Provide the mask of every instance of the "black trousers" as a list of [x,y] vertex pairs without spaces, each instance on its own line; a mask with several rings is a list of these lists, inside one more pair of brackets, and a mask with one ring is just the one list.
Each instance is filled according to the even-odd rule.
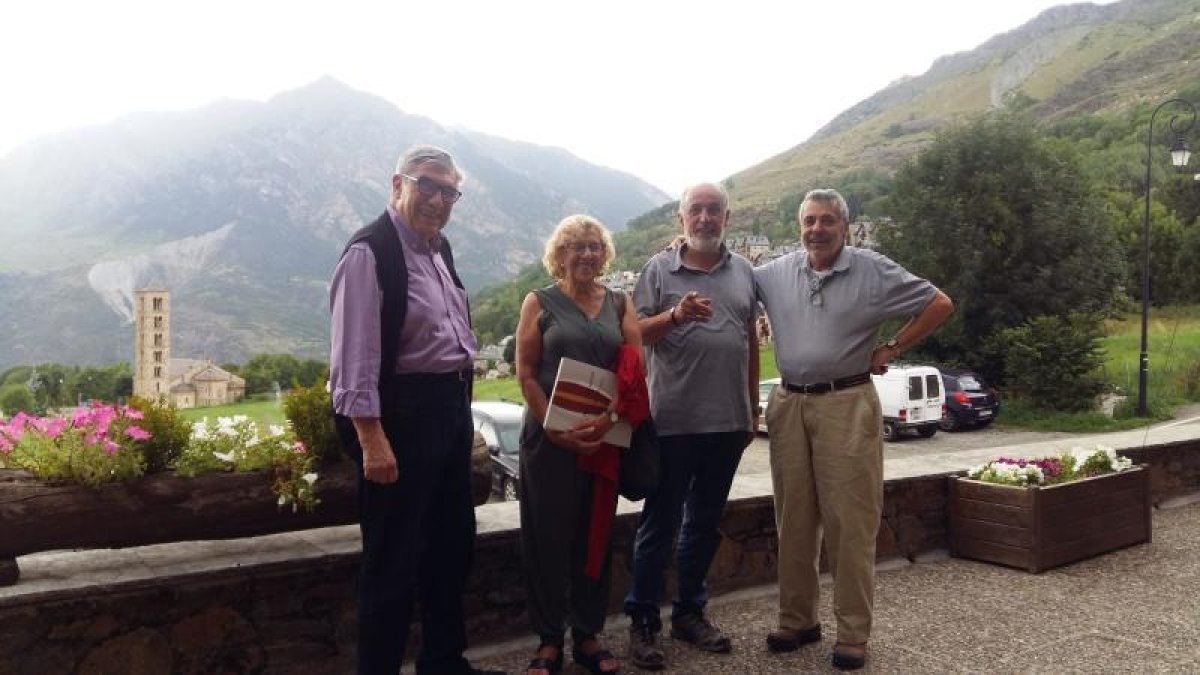
[[420,605],[422,645],[416,663],[416,673],[459,673],[470,669],[462,654],[466,647],[462,594],[471,565],[476,529],[471,489],[470,460],[472,427],[466,383],[451,375],[405,375],[404,394],[382,415],[383,426],[398,462],[399,480],[384,486],[359,477],[359,510],[363,549],[359,596],[359,673],[363,675],[396,675],[404,660],[414,600]]

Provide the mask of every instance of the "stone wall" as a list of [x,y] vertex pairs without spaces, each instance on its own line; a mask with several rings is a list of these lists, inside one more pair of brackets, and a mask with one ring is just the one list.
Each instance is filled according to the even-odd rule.
[[[357,553],[344,551],[322,554],[306,553],[261,564],[232,560],[218,568],[190,574],[163,574],[150,578],[22,593],[20,583],[0,598],[0,675],[71,673],[204,673],[219,672],[341,673],[353,670]],[[484,531],[477,540],[476,561],[465,599],[472,644],[527,633],[517,531],[511,527]],[[776,578],[776,544],[771,495],[762,495],[732,500],[722,521],[723,540],[710,576],[713,594],[771,582]],[[908,558],[946,548],[946,474],[887,481],[878,552],[879,559]],[[1200,440],[1126,451],[1137,462],[1150,464],[1155,503],[1200,490]],[[614,573],[610,611],[618,611],[630,578],[630,550],[637,513],[622,513],[614,524]],[[481,519],[495,520],[495,513],[515,521],[513,504],[480,506]]]

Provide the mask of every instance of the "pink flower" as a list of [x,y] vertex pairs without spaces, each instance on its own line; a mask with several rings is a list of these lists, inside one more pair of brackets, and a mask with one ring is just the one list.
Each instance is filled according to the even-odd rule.
[[119,449],[119,445],[109,439],[105,438],[103,441],[103,448],[105,453],[110,456],[115,455]]
[[139,420],[144,419],[144,414],[139,410],[135,408],[126,406],[121,411],[124,416],[130,419]]
[[147,431],[137,426],[130,426],[125,429],[125,434],[131,438],[138,441],[143,441],[151,438],[151,434]]
[[302,454],[306,452],[306,447],[302,441],[296,440],[292,445],[293,452],[297,454]]
[[60,436],[67,425],[67,420],[63,418],[54,418],[47,423],[44,430],[47,436],[52,439]]

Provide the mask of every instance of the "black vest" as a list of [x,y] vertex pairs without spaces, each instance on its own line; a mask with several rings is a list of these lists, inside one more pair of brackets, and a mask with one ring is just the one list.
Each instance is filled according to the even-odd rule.
[[[397,394],[401,386],[395,370],[401,332],[406,318],[408,280],[406,263],[399,235],[389,214],[386,210],[376,221],[362,228],[351,237],[341,256],[354,244],[364,241],[370,247],[375,259],[377,277],[383,296],[380,318],[381,336],[381,353],[379,383],[381,411],[394,409]],[[357,438],[350,420],[340,415],[336,415],[339,434],[348,452],[353,438],[353,445],[357,447]],[[450,243],[443,238],[440,253],[457,288],[465,289],[456,272]],[[470,325],[470,313],[468,304],[468,322]]]

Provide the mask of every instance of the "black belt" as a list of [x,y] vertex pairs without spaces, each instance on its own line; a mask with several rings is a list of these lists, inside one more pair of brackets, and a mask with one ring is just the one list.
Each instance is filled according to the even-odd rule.
[[861,385],[870,381],[871,372],[867,371],[863,373],[829,381],[806,384],[794,384],[784,380],[783,385],[787,390],[797,393],[808,394],[822,394]]
[[411,384],[415,384],[456,381],[457,382],[469,382],[473,377],[473,371],[469,369],[440,373],[399,373],[395,376],[399,380]]

